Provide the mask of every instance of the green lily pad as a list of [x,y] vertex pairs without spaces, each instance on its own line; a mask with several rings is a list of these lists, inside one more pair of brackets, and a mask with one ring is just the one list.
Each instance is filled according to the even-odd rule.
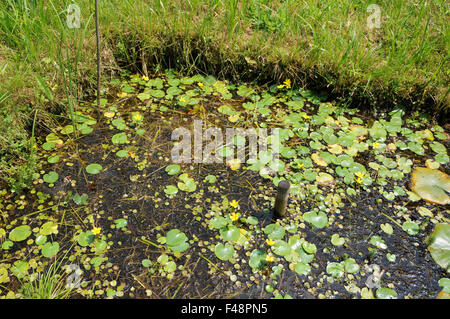
[[118,134],[113,135],[112,139],[112,143],[116,145],[119,144],[124,144],[128,141],[126,133],[122,132],[120,133],[116,133]]
[[225,227],[228,223],[228,222],[224,217],[218,216],[217,217],[213,217],[209,222],[210,226],[211,226],[214,228],[219,229]]
[[55,183],[58,179],[59,178],[59,174],[53,171],[43,175],[43,179],[46,183],[51,184]]
[[345,238],[340,237],[339,234],[333,234],[331,237],[331,243],[335,246],[339,246],[344,244],[345,242]]
[[48,221],[50,222],[47,222],[42,225],[39,230],[39,234],[47,236],[48,235],[53,234],[57,234],[58,232],[58,224],[52,221]]
[[233,241],[233,242],[237,241],[240,237],[240,233],[241,235],[239,228],[235,227],[236,226],[232,226],[230,227],[223,228],[220,230],[220,234],[224,240],[229,241]]
[[48,242],[42,247],[41,252],[43,256],[49,258],[55,256],[58,252],[60,248],[59,243],[57,242],[52,242],[54,243]]
[[330,264],[329,262],[326,268],[326,272],[335,278],[338,278],[343,276],[345,271],[344,266],[342,263],[332,262]]
[[59,155],[56,154],[48,156],[47,161],[52,164],[59,162],[59,157],[60,159]]
[[311,268],[308,264],[300,262],[296,264],[294,270],[297,274],[302,275],[306,275],[310,272]]
[[397,298],[397,294],[395,290],[388,288],[381,287],[377,289],[376,293],[376,297],[379,299],[395,299]]
[[3,250],[7,250],[11,248],[14,244],[13,242],[9,240],[6,240],[2,243],[1,247]]
[[10,240],[13,241],[17,242],[22,241],[29,237],[31,234],[31,230],[30,226],[26,225],[22,225],[15,228],[10,232],[9,237]]
[[119,229],[127,226],[128,221],[126,219],[122,218],[118,219],[116,219],[115,222],[116,228],[120,228]]
[[344,268],[347,273],[355,273],[359,271],[360,270],[360,266],[356,263],[355,259],[351,258],[349,258],[344,261]]
[[450,223],[441,223],[437,224],[433,232],[427,239],[428,250],[429,250],[431,255],[437,264],[438,264],[449,272],[450,270]]
[[450,177],[446,174],[438,170],[421,167],[416,167],[412,174],[412,183],[411,190],[414,192],[426,201],[437,204],[445,205],[450,203],[450,196],[445,192],[450,192]]
[[392,225],[388,224],[390,223],[384,223],[386,224],[381,224],[380,227],[384,232],[388,234],[392,234],[393,233],[393,229]]
[[285,231],[283,227],[277,224],[268,224],[264,229],[264,233],[271,239],[280,239],[284,237]]
[[308,222],[310,223],[317,228],[322,228],[326,226],[328,222],[328,218],[326,214],[321,211],[317,212],[311,211],[303,214],[303,219]]
[[165,170],[169,175],[174,175],[180,172],[181,169],[180,165],[176,164],[170,164],[172,165],[168,165]]
[[382,249],[386,249],[387,247],[387,246],[384,241],[380,236],[376,235],[375,235],[373,236],[372,236],[369,242],[371,244],[377,247],[378,248]]
[[221,260],[226,261],[230,259],[233,255],[234,254],[234,250],[233,246],[227,243],[225,244],[220,243],[215,246],[214,251],[217,257]]
[[187,242],[187,237],[184,233],[177,229],[172,229],[167,233],[166,238],[166,243],[168,247],[172,250],[176,252],[182,252],[188,249],[189,245]]
[[204,180],[206,182],[212,184],[216,182],[217,181],[217,177],[214,175],[207,175]]
[[419,225],[418,225],[414,222],[407,221],[403,223],[402,228],[405,231],[410,235],[414,235],[418,233],[419,231]]
[[178,193],[178,188],[176,186],[172,185],[167,185],[164,189],[164,193],[168,195],[174,195],[174,194]]
[[128,150],[120,150],[116,152],[116,156],[120,157],[118,158],[123,158],[127,156],[129,154]]
[[89,245],[94,241],[95,237],[91,231],[85,231],[87,232],[83,232],[78,235],[77,241],[80,246],[85,247]]
[[263,251],[258,249],[254,249],[250,255],[249,262],[250,267],[251,267],[256,270],[261,269],[267,264],[267,259],[266,261],[267,254]]
[[91,164],[89,164],[86,168],[86,172],[90,174],[97,174],[101,172],[102,168],[103,167],[99,164],[95,163]]
[[277,240],[273,246],[272,247],[272,251],[276,254],[280,256],[285,256],[291,252],[291,246],[286,242],[282,240]]

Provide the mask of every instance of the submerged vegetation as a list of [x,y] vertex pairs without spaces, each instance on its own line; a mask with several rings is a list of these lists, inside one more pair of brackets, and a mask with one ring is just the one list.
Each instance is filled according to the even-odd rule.
[[[0,298],[110,298],[131,297],[154,298],[449,298],[449,197],[448,68],[448,4],[437,1],[379,1],[375,7],[368,1],[268,1],[264,0],[100,1],[102,96],[96,96],[96,55],[93,1],[80,1],[81,25],[69,29],[69,1],[5,0],[0,5],[0,223]],[[278,157],[268,150],[260,150],[257,157],[242,161],[228,158],[236,146],[247,146],[248,137],[238,134],[213,154],[223,163],[174,163],[170,153],[178,144],[170,136],[177,127],[192,129],[196,121],[205,128],[279,129],[279,141],[270,134],[264,142],[278,150]],[[282,179],[291,182],[286,218],[275,219],[272,212],[276,187]]]

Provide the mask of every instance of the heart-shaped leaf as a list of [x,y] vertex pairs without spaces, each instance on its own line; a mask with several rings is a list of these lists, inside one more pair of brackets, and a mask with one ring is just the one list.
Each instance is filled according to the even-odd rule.
[[178,188],[176,186],[172,185],[167,185],[164,190],[164,193],[168,195],[173,195],[177,193],[178,193]]
[[47,183],[51,184],[55,183],[58,179],[59,178],[59,174],[53,171],[43,175],[43,180]]
[[95,237],[91,231],[85,231],[87,232],[83,232],[78,235],[77,241],[80,246],[85,247],[89,245],[93,242]]
[[285,231],[283,227],[277,224],[268,224],[264,229],[264,233],[271,239],[280,239],[284,237]]
[[424,200],[429,202],[438,204],[445,205],[450,203],[450,196],[445,192],[450,192],[450,177],[446,174],[438,170],[421,167],[416,167],[412,174],[412,185],[411,189]]
[[322,228],[326,226],[328,222],[328,218],[326,214],[322,211],[318,212],[311,211],[303,214],[303,219],[306,221],[310,223],[317,228]]
[[300,275],[306,275],[310,272],[311,268],[309,265],[301,262],[300,262],[296,264],[294,269],[296,273],[298,273]]
[[249,262],[250,267],[251,267],[254,269],[260,269],[264,267],[267,263],[266,256],[267,258],[267,254],[263,251],[258,249],[254,249],[250,255]]
[[232,257],[234,253],[234,249],[233,246],[227,243],[225,245],[221,243],[220,243],[215,246],[214,251],[217,257],[222,260],[224,261],[228,260]]
[[436,225],[435,229],[431,235],[427,239],[428,250],[430,251],[431,255],[437,264],[438,264],[449,272],[450,270],[450,223],[441,223]]
[[41,252],[43,256],[49,258],[55,256],[58,252],[60,248],[59,243],[57,242],[52,242],[54,243],[48,242],[42,247],[42,248]]
[[345,271],[344,266],[342,263],[332,262],[330,264],[329,262],[326,268],[326,272],[331,275],[335,278],[338,278],[343,276]]
[[272,247],[273,252],[278,255],[281,256],[285,256],[291,252],[291,246],[286,242],[282,240],[277,240],[273,246]]
[[240,233],[241,235],[239,228],[232,226],[233,227],[222,228],[220,231],[220,233],[223,239],[227,241],[237,241],[240,237]]

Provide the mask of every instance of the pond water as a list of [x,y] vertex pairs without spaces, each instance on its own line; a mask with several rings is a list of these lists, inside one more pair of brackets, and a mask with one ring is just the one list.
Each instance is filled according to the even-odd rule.
[[[72,122],[68,121],[53,132],[39,132],[36,148],[42,159],[31,189],[18,196],[3,189],[0,204],[2,215],[0,227],[0,295],[19,298],[31,293],[27,283],[46,273],[51,263],[60,263],[61,283],[66,284],[68,275],[65,269],[73,263],[81,270],[76,274],[81,283],[69,292],[73,298],[278,298],[434,298],[442,289],[437,281],[448,276],[427,251],[426,239],[437,224],[449,222],[448,205],[427,202],[411,191],[411,174],[417,166],[449,173],[449,136],[443,127],[430,123],[426,116],[397,109],[387,114],[371,114],[341,107],[308,91],[291,88],[290,80],[266,89],[245,84],[236,85],[201,75],[188,77],[168,72],[150,78],[135,75],[113,80],[102,102],[101,118],[97,120],[95,104],[80,105]],[[291,182],[291,189],[286,218],[275,220],[272,210],[277,184],[283,178]],[[234,147],[242,146],[247,155],[253,151],[252,144],[258,152],[254,160],[229,160]],[[226,141],[228,127],[258,133],[259,144],[244,135]],[[176,163],[176,141],[180,152],[191,157],[191,163]],[[182,139],[174,139],[175,129],[184,134]],[[215,159],[215,163],[206,163],[208,153]]]

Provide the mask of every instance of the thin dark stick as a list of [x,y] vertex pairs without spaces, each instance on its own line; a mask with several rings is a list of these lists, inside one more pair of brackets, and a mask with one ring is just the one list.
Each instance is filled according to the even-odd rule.
[[95,0],[95,11],[96,29],[96,33],[97,53],[97,106],[98,120],[100,120],[100,85],[101,73],[100,52],[100,42],[99,21],[99,17],[98,0]]
[[289,194],[290,187],[290,183],[285,180],[281,180],[278,184],[277,192],[274,209],[275,217],[280,218],[278,217],[283,217],[286,215],[286,211]]

